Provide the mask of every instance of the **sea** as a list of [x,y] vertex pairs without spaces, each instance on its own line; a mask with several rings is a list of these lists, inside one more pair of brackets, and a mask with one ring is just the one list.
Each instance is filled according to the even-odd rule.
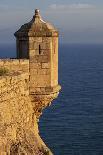
[[[103,155],[103,44],[59,44],[59,83],[62,88],[59,94],[58,98],[53,101],[51,106],[47,108],[43,111],[43,114],[40,119],[39,124],[40,134],[44,141],[54,154],[55,155]],[[5,46],[0,44],[0,57],[12,57],[12,58],[16,56],[15,49],[15,44],[10,44]]]

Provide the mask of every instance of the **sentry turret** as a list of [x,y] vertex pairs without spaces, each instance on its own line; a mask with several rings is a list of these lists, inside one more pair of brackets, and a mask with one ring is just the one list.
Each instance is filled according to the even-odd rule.
[[58,87],[58,38],[59,34],[57,29],[52,25],[51,24],[46,22],[41,18],[40,12],[37,8],[35,11],[35,14],[30,22],[25,24],[14,34],[17,40],[17,57],[18,59],[22,59],[24,58],[29,59],[30,65],[29,63],[30,73],[30,94],[46,94],[51,92],[58,91],[59,88],[60,90],[60,87]]

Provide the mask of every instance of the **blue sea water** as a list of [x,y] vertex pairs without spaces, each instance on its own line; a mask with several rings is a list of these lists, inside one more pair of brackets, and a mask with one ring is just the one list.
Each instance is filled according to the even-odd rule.
[[[59,50],[59,82],[62,87],[62,89],[57,99],[53,101],[52,105],[46,109],[44,111],[39,123],[40,133],[45,142],[55,155],[103,155],[103,45],[88,45],[73,44],[69,45],[60,45]],[[5,46],[0,45],[0,57],[15,57],[15,45],[10,45]]]
[[103,155],[103,45],[62,45],[59,49],[59,82],[62,87],[59,97],[53,102],[52,106],[44,110],[44,112],[40,120],[40,129],[42,138],[44,139],[46,143],[51,149],[54,153],[54,155]]

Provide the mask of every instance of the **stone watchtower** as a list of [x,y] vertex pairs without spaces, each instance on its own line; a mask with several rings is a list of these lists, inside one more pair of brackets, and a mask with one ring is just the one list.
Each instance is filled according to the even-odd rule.
[[60,89],[60,87],[58,84],[58,38],[59,34],[57,30],[50,24],[43,21],[40,15],[40,13],[38,9],[35,10],[35,15],[34,15],[32,20],[28,23],[24,24],[15,34],[15,36],[17,40],[17,58],[20,59],[25,59],[23,58],[29,59],[30,79],[30,96],[31,94],[33,100],[40,98],[45,99],[45,97],[52,100],[58,93]]

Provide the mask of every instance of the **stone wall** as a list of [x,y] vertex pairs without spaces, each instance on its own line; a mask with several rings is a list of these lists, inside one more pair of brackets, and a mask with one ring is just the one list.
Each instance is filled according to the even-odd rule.
[[53,39],[52,37],[52,51],[54,52],[51,52],[51,86],[54,87],[58,85],[58,37],[54,37]]
[[50,62],[51,44],[52,38],[40,37],[30,37],[29,40],[30,49],[29,47],[30,66],[30,92],[33,93],[41,93],[40,88],[43,89],[45,89],[45,87],[50,87],[51,85],[51,60]]
[[0,76],[0,155],[22,155],[20,154],[29,155],[41,155],[45,154],[44,147],[46,147],[42,140],[41,139],[38,133],[38,128],[37,121],[29,96],[29,74],[27,73],[13,73],[11,76],[11,74],[7,76]]
[[11,73],[11,71],[16,72],[18,71],[29,72],[29,60],[27,59],[0,59],[0,68],[7,68]]

